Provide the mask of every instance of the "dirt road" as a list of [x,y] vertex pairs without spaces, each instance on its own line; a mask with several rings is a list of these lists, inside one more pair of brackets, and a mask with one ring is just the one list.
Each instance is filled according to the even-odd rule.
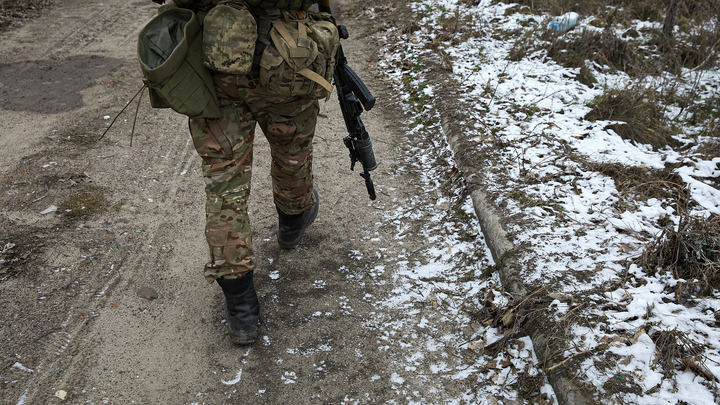
[[[320,215],[297,250],[281,251],[275,242],[276,217],[270,196],[267,143],[258,136],[250,207],[258,265],[256,280],[262,307],[261,341],[249,347],[235,347],[227,340],[220,290],[204,281],[200,273],[207,254],[203,235],[204,197],[199,161],[188,135],[186,119],[169,111],[150,109],[146,98],[142,101],[132,145],[129,138],[133,112],[125,113],[102,141],[97,139],[113,117],[142,84],[135,59],[135,39],[140,27],[155,14],[156,6],[147,0],[94,2],[66,0],[22,26],[0,34],[0,160],[2,218],[0,222],[0,309],[2,316],[0,379],[0,404],[80,403],[188,403],[320,403],[431,402],[466,396],[473,390],[473,380],[435,376],[438,360],[452,370],[457,361],[441,345],[433,344],[460,326],[444,317],[445,309],[418,300],[410,313],[385,304],[409,287],[399,284],[394,269],[406,269],[411,261],[428,262],[421,251],[428,246],[425,211],[455,191],[453,187],[427,194],[421,168],[405,162],[398,110],[364,57],[376,54],[371,45],[352,38],[343,43],[355,69],[378,95],[378,107],[363,116],[381,166],[375,173],[379,197],[370,204],[360,176],[349,171],[349,161],[341,139],[344,129],[335,98],[323,104],[315,145],[316,184],[321,196]],[[364,32],[349,5],[340,17],[352,32]],[[156,290],[159,297],[151,301],[137,294],[146,287]]]

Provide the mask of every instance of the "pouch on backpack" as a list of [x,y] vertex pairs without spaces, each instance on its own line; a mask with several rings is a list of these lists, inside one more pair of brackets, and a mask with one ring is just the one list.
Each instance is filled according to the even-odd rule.
[[189,9],[171,8],[163,11],[146,25],[139,34],[137,50],[143,76],[143,81],[150,90],[151,105],[155,108],[170,108],[177,112],[193,118],[203,117],[216,118],[220,116],[213,80],[210,71],[204,67],[200,55],[202,43],[200,19]]
[[285,22],[281,20],[273,21],[270,33],[271,45],[265,49],[260,60],[260,85],[270,92],[281,95],[290,96],[299,96],[317,99],[328,97],[333,88],[331,84],[333,73],[335,56],[339,42],[339,38],[336,27],[332,23],[312,21],[308,19]]
[[[317,43],[319,56],[312,64],[311,69],[323,77],[327,82],[332,83],[336,64],[338,51],[340,40],[337,28],[329,14],[320,13],[311,15],[311,19],[319,18],[309,25],[309,36]],[[316,86],[316,91],[315,98],[323,98],[328,97],[331,91],[322,86]],[[327,16],[331,19],[326,19]]]
[[228,0],[221,2],[207,13],[204,20],[203,37],[203,62],[206,67],[214,71],[231,74],[246,74],[251,72],[257,37],[257,25],[255,19],[244,2]]
[[246,3],[252,7],[257,7],[263,9],[272,9],[295,10],[306,10],[310,8],[313,4],[313,0],[246,0]]

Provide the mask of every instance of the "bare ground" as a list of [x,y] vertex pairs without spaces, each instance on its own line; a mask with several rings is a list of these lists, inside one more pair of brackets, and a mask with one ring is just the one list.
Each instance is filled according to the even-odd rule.
[[[396,107],[376,75],[366,65],[375,51],[360,39],[365,28],[354,23],[351,5],[340,18],[358,33],[343,45],[355,68],[379,97],[378,107],[363,116],[381,165],[375,173],[379,200],[370,204],[360,177],[348,170],[349,163],[341,140],[342,120],[334,99],[324,104],[316,140],[316,184],[321,196],[321,213],[297,251],[279,251],[274,238],[276,223],[268,176],[268,148],[262,137],[258,137],[251,209],[258,262],[256,280],[262,306],[261,341],[250,347],[235,347],[227,341],[219,289],[205,282],[200,273],[207,256],[202,228],[204,196],[199,162],[188,136],[185,119],[169,111],[153,110],[143,100],[132,145],[129,136],[133,113],[125,113],[103,140],[97,140],[113,116],[141,86],[134,54],[135,38],[142,25],[154,15],[156,7],[147,0],[96,2],[64,0],[41,12],[36,7],[50,2],[0,2],[3,15],[24,20],[1,33],[0,62],[0,147],[2,157],[0,198],[3,214],[0,220],[0,310],[3,314],[0,335],[0,403],[33,404],[59,402],[66,391],[65,403],[237,403],[240,399],[254,403],[381,402],[395,400],[401,395],[431,402],[473,389],[471,382],[444,379],[442,390],[415,377],[428,371],[399,369],[393,361],[423,348],[413,329],[388,332],[381,324],[404,315],[384,312],[377,305],[394,288],[391,272],[369,277],[370,267],[397,265],[398,257],[410,255],[425,244],[422,236],[410,233],[401,242],[382,216],[420,194],[418,168],[405,165],[398,158],[403,146]],[[156,290],[159,298],[150,301],[137,295],[145,286]],[[24,21],[29,9],[38,18]],[[385,345],[388,333],[396,345]],[[427,355],[448,358],[443,351]],[[437,195],[423,197],[432,204]],[[40,213],[55,205],[56,212]],[[419,218],[409,229],[421,227]]]

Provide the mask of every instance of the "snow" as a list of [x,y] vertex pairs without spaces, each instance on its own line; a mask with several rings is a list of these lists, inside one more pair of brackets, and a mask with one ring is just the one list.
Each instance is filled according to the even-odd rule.
[[[518,37],[546,21],[544,16],[505,14],[510,5],[481,0],[474,6],[459,0],[419,0],[412,3],[419,29],[410,34],[390,28],[383,38],[390,46],[379,63],[402,93],[402,100],[412,100],[411,91],[428,96],[438,95],[443,89],[430,84],[423,61],[438,57],[429,48],[450,9],[480,33],[438,45],[451,61],[452,74],[462,89],[466,135],[482,151],[489,137],[497,137],[506,148],[495,151],[496,162],[482,177],[489,181],[488,190],[499,194],[505,216],[526,219],[507,224],[515,243],[525,247],[521,260],[526,283],[547,284],[570,295],[584,293],[593,305],[576,312],[600,321],[574,329],[566,358],[583,350],[596,351],[610,340],[608,353],[623,359],[610,365],[599,355],[580,362],[586,381],[605,394],[605,387],[621,377],[639,390],[609,394],[608,403],[715,403],[714,382],[689,370],[665,370],[658,364],[659,352],[651,336],[657,332],[677,330],[702,346],[703,365],[720,378],[720,331],[715,326],[715,312],[720,306],[719,294],[689,303],[679,303],[671,289],[680,281],[661,271],[651,276],[629,262],[663,231],[661,220],[677,225],[680,220],[673,201],[657,199],[629,199],[621,194],[613,179],[589,168],[586,162],[623,165],[648,170],[666,170],[669,164],[682,164],[671,169],[689,186],[692,215],[720,214],[720,192],[710,180],[720,177],[720,158],[705,159],[691,147],[701,142],[700,129],[687,125],[675,139],[686,146],[679,152],[668,147],[657,149],[622,138],[608,126],[618,121],[588,121],[583,118],[591,110],[588,105],[607,90],[625,88],[634,80],[622,72],[597,71],[598,86],[591,88],[574,80],[580,70],[561,67],[538,51],[514,62],[506,58]],[[392,270],[395,286],[386,306],[411,312],[414,301],[448,306],[449,316],[462,314],[446,290],[468,295],[481,295],[492,286],[481,282],[461,289],[457,282],[423,281],[448,277],[456,264],[456,253],[472,247],[434,232],[426,238],[448,244],[427,249],[427,256],[438,259],[425,264],[407,260]],[[686,70],[678,77],[668,75],[645,79],[648,86],[672,80],[680,92],[696,85],[702,97],[717,96],[720,70]],[[515,393],[504,391],[503,384],[513,382],[506,367],[491,377],[496,387],[485,386],[486,391],[514,398]],[[445,135],[440,125],[422,123],[408,128],[409,135],[435,131],[441,143]],[[481,329],[474,339],[490,343],[503,336],[494,328]],[[506,195],[518,189],[535,204],[524,204]],[[624,282],[617,290],[596,294],[626,277],[625,272],[638,282]],[[569,304],[555,300],[551,306],[560,316],[570,310]],[[454,367],[445,363],[433,363],[433,373],[452,372]],[[596,30],[588,24],[592,18],[582,18],[575,30]],[[532,353],[535,363],[516,364],[523,355],[509,360],[516,368],[531,367],[538,361]],[[417,219],[420,215],[403,215],[400,208],[387,217]],[[635,29],[657,27],[657,23],[635,21]],[[430,194],[437,183],[430,172],[425,180]],[[520,31],[505,41],[491,33]],[[398,235],[403,238],[407,229],[396,221]],[[669,115],[680,115],[680,109],[668,105]],[[433,99],[425,100],[425,109],[433,112]],[[432,162],[432,156],[418,156],[423,163]],[[576,279],[579,270],[588,275],[585,280]],[[540,392],[552,392],[547,384]],[[482,374],[477,370],[460,375]]]
[[236,384],[241,381],[242,373],[242,369],[240,369],[236,374],[234,378],[230,380],[226,381],[227,380],[221,380],[222,383],[226,385],[232,385]]

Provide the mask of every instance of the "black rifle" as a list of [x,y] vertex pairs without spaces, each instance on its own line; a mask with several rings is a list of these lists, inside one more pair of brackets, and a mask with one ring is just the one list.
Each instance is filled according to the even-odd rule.
[[344,143],[349,150],[351,162],[351,171],[357,162],[361,163],[363,171],[360,175],[364,178],[368,193],[371,200],[376,200],[376,195],[374,185],[369,172],[377,168],[377,164],[372,147],[372,142],[360,116],[364,110],[369,111],[374,105],[375,99],[362,81],[348,65],[341,45],[338,51],[337,62],[334,79],[337,90],[340,106],[349,135],[343,138]]
[[[364,110],[369,111],[374,105],[375,99],[363,82],[348,65],[341,44],[338,49],[337,62],[335,69],[334,80],[337,89],[340,106],[348,133],[343,140],[350,153],[352,171],[358,161],[362,164],[363,171],[360,175],[364,178],[368,193],[371,200],[376,200],[375,188],[369,172],[377,168],[377,164],[372,147],[372,142],[360,116]],[[319,11],[331,13],[329,0],[319,0]],[[337,25],[341,39],[348,39],[348,31],[344,25]]]

